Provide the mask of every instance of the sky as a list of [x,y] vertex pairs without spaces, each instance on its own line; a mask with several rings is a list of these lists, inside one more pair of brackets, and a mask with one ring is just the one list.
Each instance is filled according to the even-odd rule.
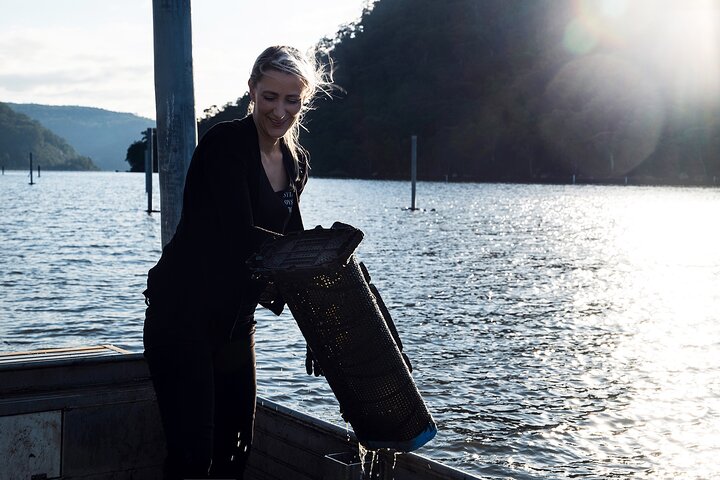
[[[0,0],[0,102],[93,106],[155,118],[153,65],[152,0]],[[356,20],[369,0],[192,0],[194,78],[196,117],[202,117],[205,109],[235,101],[245,93],[248,74],[254,59],[266,47],[273,44],[289,44],[305,51],[326,35],[332,37],[342,24]],[[720,87],[720,0],[573,0],[576,18],[568,27],[565,39],[568,49],[581,56],[591,53],[597,44],[609,43],[637,52],[633,60],[638,63],[653,62],[658,65],[656,82],[671,82],[684,98],[694,95],[700,98],[719,97]]]
[[[0,102],[90,106],[155,118],[153,62],[152,0],[0,0],[0,89]],[[279,0],[261,1],[223,0],[193,0],[192,8],[194,89],[197,117],[202,117],[204,109],[233,102],[245,93],[250,69],[255,58],[267,45],[288,44],[305,51],[325,36],[332,37],[342,24],[358,19],[367,0]]]

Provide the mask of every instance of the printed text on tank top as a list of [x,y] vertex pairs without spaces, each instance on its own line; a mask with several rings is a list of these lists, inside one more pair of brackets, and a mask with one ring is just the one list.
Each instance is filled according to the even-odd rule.
[[294,193],[292,189],[288,188],[288,189],[275,192],[278,197],[282,201],[284,205],[288,210],[288,212],[292,212],[292,209],[294,205]]

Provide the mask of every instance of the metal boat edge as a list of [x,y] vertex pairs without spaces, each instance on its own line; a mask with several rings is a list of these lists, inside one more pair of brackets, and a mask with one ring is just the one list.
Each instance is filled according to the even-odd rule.
[[[128,352],[109,345],[102,346],[0,354],[0,457],[4,466],[0,471],[0,480],[82,479],[87,480],[154,480],[160,478],[164,452],[162,432],[149,373],[142,354]],[[255,438],[250,462],[245,477],[249,480],[339,480],[368,478],[372,468],[372,479],[403,480],[471,480],[480,478],[413,453],[395,454],[382,450],[375,455],[370,453],[360,462],[357,442],[351,431],[262,398],[258,398]]]

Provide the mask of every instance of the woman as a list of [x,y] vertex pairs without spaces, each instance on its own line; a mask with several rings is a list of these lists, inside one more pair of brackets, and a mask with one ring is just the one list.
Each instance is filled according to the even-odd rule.
[[[158,263],[148,272],[147,307],[144,331],[145,353],[153,380],[167,443],[165,479],[194,478],[242,478],[252,442],[256,395],[254,339],[254,311],[266,286],[252,279],[245,262],[271,232],[284,233],[303,229],[298,201],[307,180],[307,154],[297,141],[301,119],[315,95],[329,87],[323,69],[291,47],[269,47],[256,59],[248,82],[252,114],[241,120],[220,123],[207,132],[196,148],[186,177],[182,214],[174,237],[165,247]],[[284,307],[280,298],[262,303],[278,314]]]

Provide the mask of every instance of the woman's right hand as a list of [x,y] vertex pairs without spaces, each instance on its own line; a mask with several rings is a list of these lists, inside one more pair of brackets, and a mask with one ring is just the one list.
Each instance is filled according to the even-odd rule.
[[320,376],[324,376],[324,373],[308,345],[306,348],[306,358],[305,363],[306,371],[308,375],[313,375],[317,377]]

